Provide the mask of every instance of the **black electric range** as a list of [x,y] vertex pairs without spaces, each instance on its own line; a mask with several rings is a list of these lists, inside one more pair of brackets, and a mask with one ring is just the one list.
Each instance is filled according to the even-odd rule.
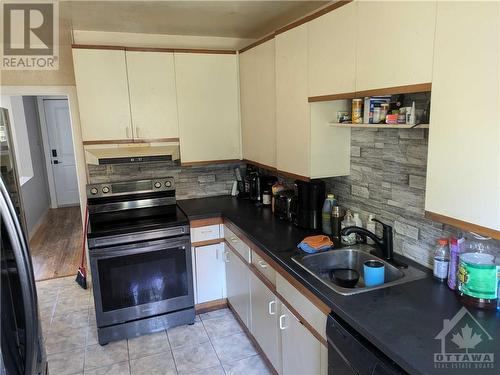
[[99,343],[104,344],[113,341],[158,331],[178,325],[192,323],[195,319],[192,268],[188,218],[176,204],[174,179],[170,177],[154,179],[87,185],[89,221],[87,233]]

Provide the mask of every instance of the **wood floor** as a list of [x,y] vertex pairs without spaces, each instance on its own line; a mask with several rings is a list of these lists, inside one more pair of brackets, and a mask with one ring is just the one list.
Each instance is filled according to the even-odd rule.
[[71,275],[76,275],[80,263],[82,240],[82,228],[80,212],[80,206],[75,207],[67,207],[54,209],[50,209],[41,225],[30,241],[30,248],[34,270],[35,278],[37,281]]

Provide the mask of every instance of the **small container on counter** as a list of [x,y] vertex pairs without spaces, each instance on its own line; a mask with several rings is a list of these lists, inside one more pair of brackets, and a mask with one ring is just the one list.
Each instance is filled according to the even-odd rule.
[[341,207],[335,204],[332,208],[331,214],[332,236],[332,240],[337,247],[340,243],[340,238],[341,224],[343,219],[345,215],[345,210]]
[[459,260],[459,256],[461,252],[461,246],[464,240],[462,237],[461,239],[451,238],[450,241],[450,260],[448,274],[448,278],[447,282],[450,289],[455,290],[457,289],[457,276]]
[[263,191],[262,200],[262,204],[265,206],[270,206],[272,202],[272,195],[270,191],[269,190],[265,190]]
[[439,239],[434,253],[433,277],[442,282],[446,281],[448,276],[449,262],[450,264],[448,245],[448,239]]
[[352,102],[352,123],[355,124],[361,124],[363,121],[363,113],[362,109],[363,101],[362,99],[353,99]]
[[[341,227],[342,229],[348,227],[356,226],[353,216],[350,210],[347,210],[347,212],[344,219],[341,223]],[[341,240],[342,244],[349,246],[357,244],[356,243],[356,233],[352,233],[350,234],[341,236]]]

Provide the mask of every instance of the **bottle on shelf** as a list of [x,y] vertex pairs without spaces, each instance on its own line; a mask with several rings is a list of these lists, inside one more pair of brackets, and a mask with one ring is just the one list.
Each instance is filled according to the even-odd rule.
[[433,274],[435,278],[439,281],[443,282],[447,280],[450,260],[449,256],[448,241],[447,239],[439,239],[434,253],[434,261]]
[[[353,216],[350,210],[347,210],[347,212],[343,221],[342,222],[341,227],[342,229],[346,227],[356,226]],[[352,233],[350,234],[345,236],[341,236],[341,240],[342,244],[350,246],[351,245],[355,245],[356,243],[356,233]]]
[[[367,221],[366,225],[366,229],[373,233],[376,233],[376,223],[373,221],[372,220],[374,219],[374,215],[370,214]],[[371,238],[367,237],[366,240],[367,240],[367,244],[374,245],[374,241]]]

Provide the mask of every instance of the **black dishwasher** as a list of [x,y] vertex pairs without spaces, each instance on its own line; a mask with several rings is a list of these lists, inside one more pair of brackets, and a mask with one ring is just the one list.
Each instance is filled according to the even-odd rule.
[[355,331],[346,323],[336,315],[332,313],[328,316],[327,325],[328,353],[328,375],[350,375],[354,374],[367,375],[385,375],[406,374],[406,372]]

